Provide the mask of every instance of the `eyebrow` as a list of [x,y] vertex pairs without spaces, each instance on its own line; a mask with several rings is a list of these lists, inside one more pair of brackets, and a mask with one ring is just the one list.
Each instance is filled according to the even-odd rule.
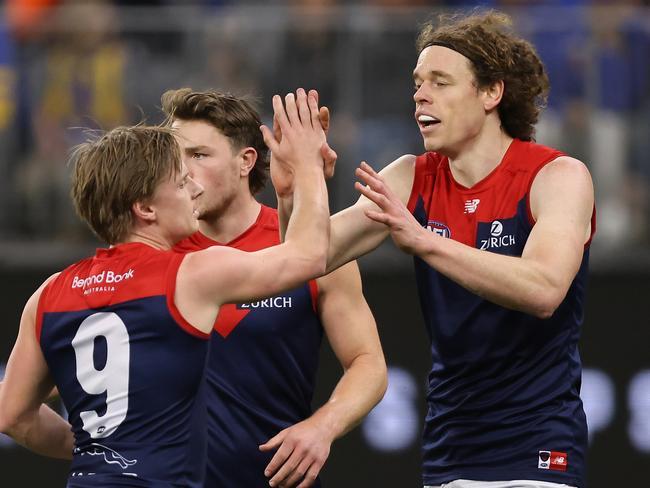
[[[427,72],[427,76],[434,78],[444,78],[450,81],[454,79],[452,75],[448,73],[438,70],[432,70]],[[416,71],[413,72],[413,76],[414,80],[421,79],[416,69]]]
[[184,150],[185,153],[189,153],[200,152],[209,150],[208,146],[202,145],[199,145],[195,146],[185,147]]

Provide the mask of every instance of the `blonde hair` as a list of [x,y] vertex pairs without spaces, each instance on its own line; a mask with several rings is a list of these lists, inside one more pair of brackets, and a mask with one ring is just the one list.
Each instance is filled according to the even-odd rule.
[[109,244],[123,242],[132,230],[133,222],[132,205],[139,201],[146,201],[152,197],[156,188],[161,181],[181,171],[181,155],[180,148],[171,130],[165,127],[140,125],[131,127],[118,127],[98,137],[76,146],[73,150],[70,161],[73,167],[71,194],[77,214],[85,221],[96,235]]

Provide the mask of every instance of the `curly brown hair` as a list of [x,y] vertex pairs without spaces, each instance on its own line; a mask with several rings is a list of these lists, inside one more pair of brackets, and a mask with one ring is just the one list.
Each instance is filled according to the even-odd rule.
[[431,45],[439,45],[455,50],[469,59],[479,88],[484,88],[501,79],[504,83],[504,94],[498,106],[498,111],[503,128],[512,137],[528,141],[533,139],[536,124],[540,114],[546,104],[549,88],[549,81],[544,67],[532,44],[512,33],[511,29],[512,21],[508,15],[494,11],[488,11],[483,13],[475,12],[468,14],[444,14],[439,17],[437,26],[430,22],[423,26],[417,40],[418,53]]
[[132,205],[137,202],[145,202],[152,197],[159,183],[181,171],[181,155],[180,148],[172,131],[166,127],[140,125],[131,127],[118,127],[100,136],[96,136],[74,148],[70,160],[73,167],[71,194],[77,213],[89,226],[96,235],[111,245],[125,241],[133,227]]
[[162,109],[168,118],[168,122],[177,119],[186,121],[199,120],[209,123],[229,139],[233,148],[237,150],[247,147],[253,147],[257,153],[257,160],[249,175],[249,189],[253,195],[263,189],[268,178],[270,152],[263,139],[260,128],[261,122],[260,117],[250,101],[233,95],[216,91],[194,91],[190,88],[182,88],[175,90],[170,90],[164,93],[161,98]]

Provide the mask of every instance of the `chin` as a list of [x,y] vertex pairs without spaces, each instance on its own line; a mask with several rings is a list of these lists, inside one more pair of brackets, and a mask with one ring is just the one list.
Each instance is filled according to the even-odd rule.
[[426,139],[426,137],[423,141],[425,150],[428,152],[435,151],[435,152],[439,151],[440,147],[440,145],[435,143],[432,141]]

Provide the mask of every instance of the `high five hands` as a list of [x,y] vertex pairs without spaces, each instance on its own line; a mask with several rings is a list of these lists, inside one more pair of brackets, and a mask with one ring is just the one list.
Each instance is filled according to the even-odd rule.
[[318,107],[319,98],[317,90],[311,90],[307,93],[302,87],[294,93],[290,93],[285,96],[284,105],[281,97],[277,95],[273,97],[274,116],[272,130],[263,125],[261,129],[266,143],[271,150],[271,159],[270,170],[272,182],[279,197],[289,197],[293,194],[294,167],[288,159],[290,152],[281,147],[284,135],[288,135],[288,131],[292,130],[292,136],[299,138],[307,133],[293,130],[299,127],[305,129],[311,128],[320,138],[320,155],[323,161],[323,169],[326,180],[334,175],[337,154],[328,144],[326,138],[330,125],[330,115],[328,107]]

